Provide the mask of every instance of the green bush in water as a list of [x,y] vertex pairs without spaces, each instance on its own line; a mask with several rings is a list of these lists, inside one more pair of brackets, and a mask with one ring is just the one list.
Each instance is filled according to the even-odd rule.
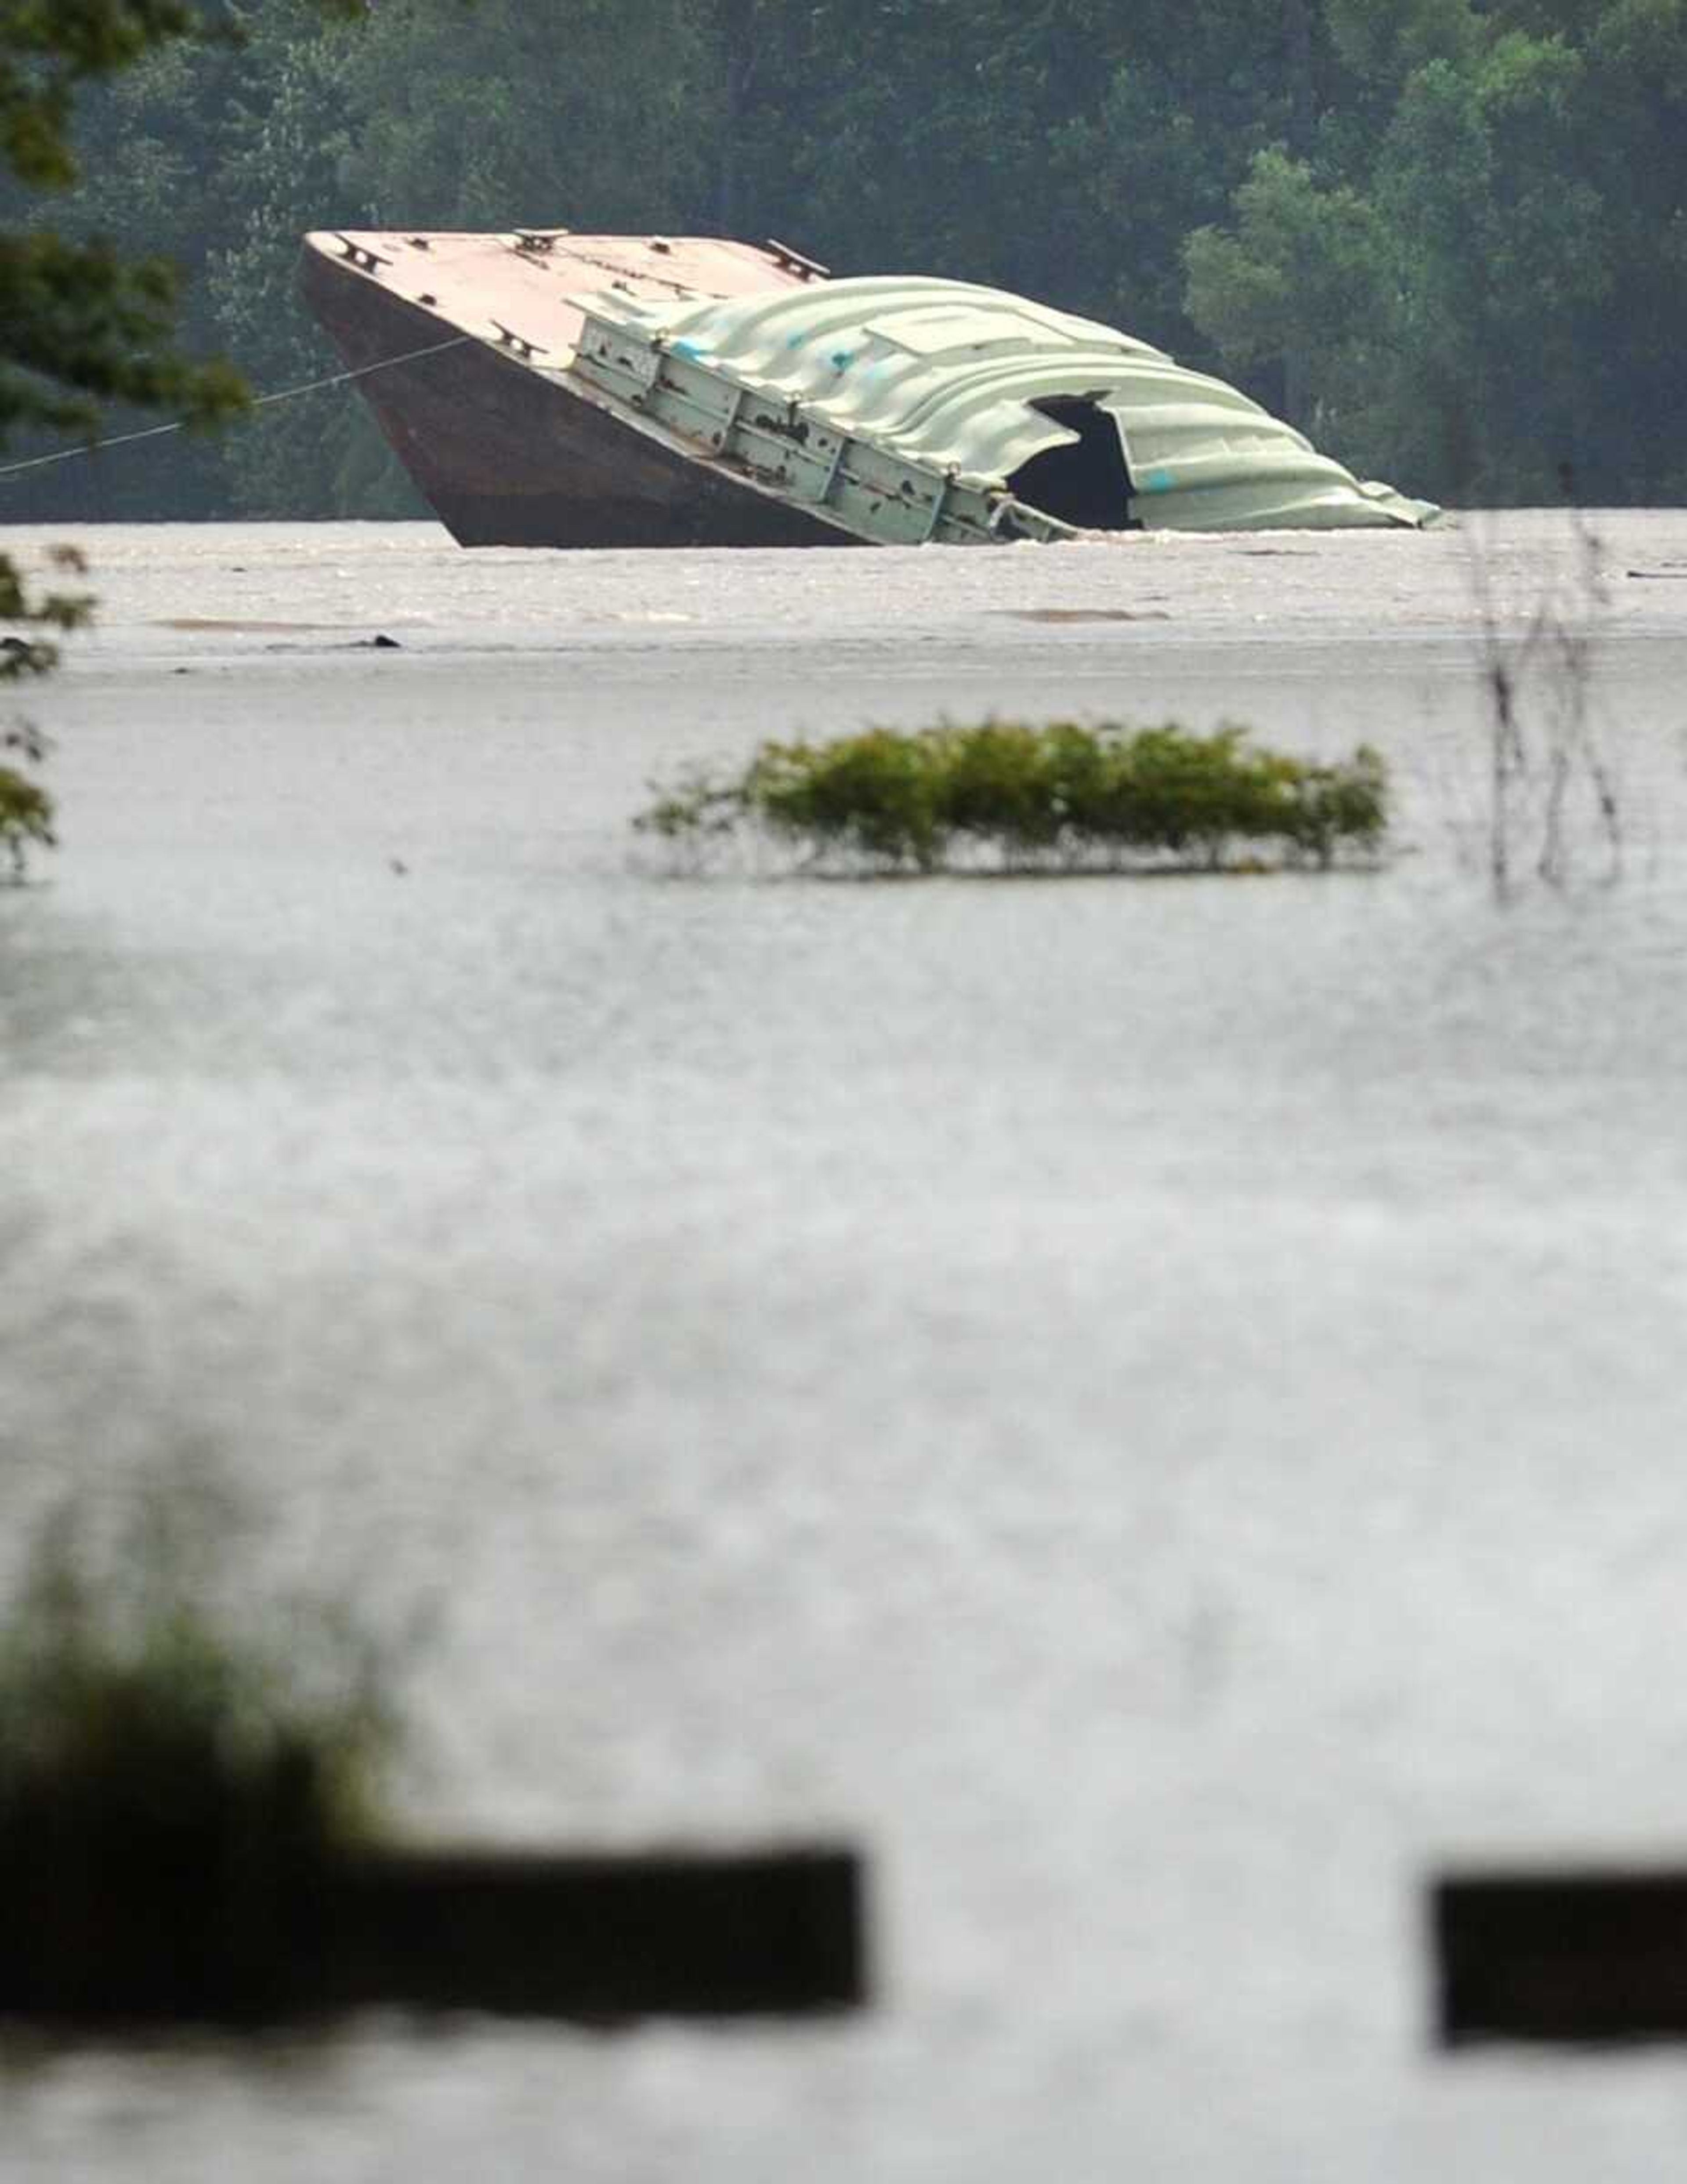
[[1374,851],[1386,830],[1387,777],[1380,755],[1361,745],[1348,760],[1326,765],[1255,748],[1238,726],[1196,735],[1174,724],[1145,728],[1057,722],[1041,727],[991,721],[908,733],[878,728],[826,744],[766,744],[737,778],[694,776],[668,792],[636,823],[670,842],[703,842],[749,827],[803,845],[817,857],[927,872],[993,854],[1005,868],[1169,864],[1220,868],[1235,851],[1273,851],[1280,861],[1329,866],[1341,849]]
[[872,729],[827,746],[767,744],[758,753],[743,784],[746,805],[766,826],[779,834],[855,852],[869,859],[931,869],[939,860],[943,772],[929,739]]
[[395,1732],[370,1655],[320,1613],[264,1641],[225,1626],[155,1525],[141,1544],[139,1568],[127,1552],[97,1571],[64,1518],[44,1533],[0,1643],[0,1869],[8,1897],[0,1944],[0,2008],[65,2016],[262,2017],[286,2006],[307,1973],[318,1938],[323,1885],[338,1860],[375,1834],[378,1777]]

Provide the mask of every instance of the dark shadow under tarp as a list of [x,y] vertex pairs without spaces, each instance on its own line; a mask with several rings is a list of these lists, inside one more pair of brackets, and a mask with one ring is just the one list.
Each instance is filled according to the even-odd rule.
[[1077,434],[1077,441],[1038,453],[1010,476],[1008,485],[1017,499],[1061,521],[1084,529],[1116,531],[1138,528],[1128,513],[1133,487],[1116,421],[1089,396],[1052,396],[1029,404],[1032,409]]

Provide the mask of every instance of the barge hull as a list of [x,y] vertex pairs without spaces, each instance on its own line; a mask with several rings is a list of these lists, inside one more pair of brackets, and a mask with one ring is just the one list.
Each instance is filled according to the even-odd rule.
[[[461,545],[539,548],[768,547],[854,543],[835,528],[649,438],[479,334],[371,278],[348,259],[329,254],[313,241],[304,252],[300,278],[305,300],[351,370],[378,365],[359,387],[384,436],[438,517]],[[459,336],[465,338],[432,354],[388,366],[387,362]]]
[[305,238],[305,298],[352,367],[387,440],[454,537],[465,545],[585,548],[1007,543],[1158,531],[1421,528],[1439,512],[1378,482],[1361,480],[1240,391],[1116,328],[987,287],[924,276],[883,276],[833,281],[789,249],[704,237],[609,237],[518,229],[509,234],[315,233]]

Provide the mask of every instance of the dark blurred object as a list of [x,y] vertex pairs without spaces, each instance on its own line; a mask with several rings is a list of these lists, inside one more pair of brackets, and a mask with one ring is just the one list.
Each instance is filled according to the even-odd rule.
[[1435,1967],[1438,2041],[1445,2048],[1498,2040],[1578,2045],[1687,2039],[1687,1873],[1571,1871],[1445,1876],[1432,1883],[1430,1906]]
[[336,2007],[380,2003],[612,2020],[652,2014],[730,2015],[860,2007],[867,1998],[862,1864],[848,1850],[818,1848],[710,1856],[671,1852],[619,1857],[501,1857],[470,1852],[370,1856],[349,1864],[329,1886],[328,1999]]
[[401,1731],[392,1659],[336,1602],[304,1601],[282,1613],[229,1581],[241,1551],[227,1506],[202,1479],[182,1474],[100,1538],[73,1504],[51,1513],[26,1559],[15,1602],[0,1618],[0,2013],[71,2022],[209,2021],[250,2025],[387,2003],[618,2023],[648,2014],[782,2013],[856,2007],[866,1998],[864,1878],[857,1855],[827,1845],[719,1853],[556,1857],[398,1847],[383,1775]]
[[354,1853],[324,1865],[271,1864],[263,1874],[231,1875],[215,1844],[170,1830],[145,1842],[131,1839],[108,1864],[81,1867],[70,1885],[20,1893],[14,1869],[0,1914],[0,2012],[81,2021],[185,2020],[259,2023],[382,2003],[615,2024],[651,2014],[789,2014],[860,2007],[867,1998],[863,1869],[854,1852],[825,1847],[716,1855],[508,1856],[470,1852]]

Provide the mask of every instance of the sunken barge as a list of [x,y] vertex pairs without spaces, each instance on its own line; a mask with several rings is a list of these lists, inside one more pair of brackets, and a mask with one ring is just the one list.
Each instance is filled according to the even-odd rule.
[[340,351],[394,451],[453,536],[465,546],[595,547],[1047,543],[1133,530],[1420,528],[1439,511],[1350,472],[1235,388],[1116,330],[1004,292],[951,281],[892,276],[831,280],[825,269],[788,248],[702,238],[598,237],[525,228],[504,234],[318,232],[306,237],[301,274],[305,299]]

